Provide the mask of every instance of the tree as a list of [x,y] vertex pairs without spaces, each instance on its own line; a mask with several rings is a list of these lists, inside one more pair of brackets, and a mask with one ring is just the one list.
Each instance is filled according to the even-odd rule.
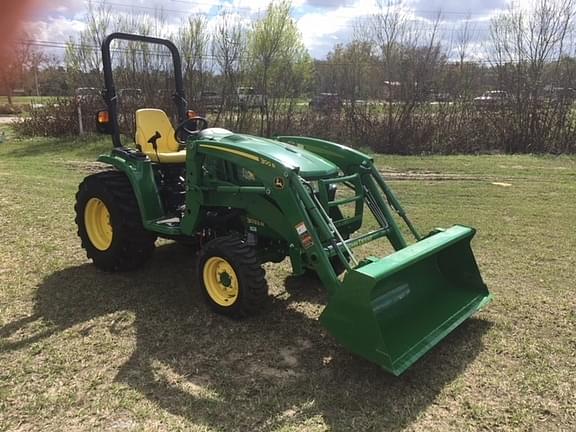
[[45,62],[45,56],[34,45],[31,37],[27,32],[23,32],[20,40],[12,45],[11,49],[4,53],[4,57],[0,62],[0,81],[8,98],[8,103],[12,106],[12,94],[15,88],[24,85],[26,74],[31,70],[37,71],[40,66]]
[[181,53],[183,64],[183,76],[187,86],[187,94],[193,98],[202,92],[205,87],[205,77],[207,70],[207,63],[206,58],[209,50],[210,36],[208,32],[208,24],[205,16],[190,16],[184,24],[179,28],[175,37],[176,43]]
[[[549,139],[552,135],[557,138],[555,126],[566,125],[571,110],[564,104],[551,104],[543,105],[544,97],[545,79],[554,80],[553,75],[560,78],[562,59],[567,50],[570,33],[573,29],[576,3],[572,0],[536,0],[528,11],[511,7],[491,20],[490,32],[492,51],[492,62],[498,73],[498,85],[512,94],[513,100],[509,114],[511,125],[507,130],[508,136],[505,140],[508,151],[515,152],[537,151],[546,142],[557,142],[558,139]],[[562,146],[572,145],[566,141]]]
[[[95,7],[91,0],[88,3],[88,12],[86,16],[86,28],[81,32],[77,41],[71,39],[66,43],[65,60],[68,69],[78,77],[83,74],[101,70],[101,60],[98,48],[106,36],[112,31],[113,23],[113,14],[110,6],[103,1]],[[91,82],[92,87],[97,83]],[[89,84],[84,82],[83,85]]]
[[478,67],[476,63],[469,61],[472,41],[476,38],[477,34],[476,28],[468,15],[464,21],[459,23],[453,34],[456,54],[458,59],[457,68],[450,72],[456,72],[451,80],[452,86],[455,91],[455,95],[461,96],[467,101],[475,94],[474,81]]
[[[242,59],[246,52],[247,36],[246,28],[242,23],[237,15],[233,15],[224,10],[219,17],[212,39],[212,54],[219,69],[222,76],[222,86],[221,90],[222,100],[222,104],[218,113],[217,122],[221,114],[222,109],[233,106],[231,99],[235,93],[241,79],[242,65]],[[237,125],[240,117],[236,115]]]
[[332,82],[332,90],[336,92],[341,96],[352,101],[356,99],[365,99],[372,95],[377,91],[377,80],[373,79],[372,75],[378,65],[378,60],[373,53],[373,48],[370,42],[355,40],[345,45],[338,44],[327,56],[327,60],[322,67],[324,71],[328,70],[331,76]]
[[266,134],[271,135],[271,113],[276,113],[277,99],[282,96],[294,97],[302,87],[306,86],[311,79],[312,71],[312,61],[303,43],[301,35],[291,15],[291,2],[284,0],[270,2],[264,17],[254,22],[248,37],[248,66],[258,87],[268,102],[265,105],[260,132],[263,133],[263,122],[266,121]]
[[414,119],[414,112],[419,103],[425,100],[430,92],[437,84],[446,61],[446,57],[438,37],[440,14],[428,25],[410,19],[408,14],[391,1],[379,1],[377,11],[369,17],[361,26],[357,26],[357,37],[371,45],[378,60],[381,88],[378,93],[385,99],[398,99],[402,104],[388,103],[386,109],[386,125],[383,138],[387,140],[387,147],[399,152],[405,151],[404,136],[411,128],[410,124]]

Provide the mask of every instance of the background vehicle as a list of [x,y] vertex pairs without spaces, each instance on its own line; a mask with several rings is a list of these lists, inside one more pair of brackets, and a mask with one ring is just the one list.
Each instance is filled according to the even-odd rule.
[[314,96],[309,103],[310,108],[316,111],[326,112],[339,111],[342,109],[342,101],[337,93],[321,93]]
[[266,99],[264,95],[256,93],[255,89],[252,87],[238,87],[236,97],[237,95],[237,102],[240,109],[245,110],[254,108],[263,109],[266,105]]
[[223,99],[221,94],[214,91],[202,91],[198,97],[200,110],[204,110],[210,112],[214,112],[218,111],[221,107],[223,103]]
[[478,107],[492,108],[494,107],[503,106],[509,103],[510,99],[508,92],[501,90],[491,90],[483,93],[483,95],[475,98],[473,100],[474,105]]
[[556,103],[568,105],[572,104],[576,99],[576,90],[572,88],[558,87],[549,85],[544,87],[543,95],[545,100],[551,103]]
[[433,90],[431,90],[428,94],[428,99],[430,102],[437,103],[447,103],[452,101],[452,97],[450,93],[444,92],[440,92]]

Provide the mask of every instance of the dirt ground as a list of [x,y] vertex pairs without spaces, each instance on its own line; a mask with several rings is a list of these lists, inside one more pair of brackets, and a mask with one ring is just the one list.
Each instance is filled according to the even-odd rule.
[[20,118],[17,116],[0,116],[0,124],[10,124],[18,120]]

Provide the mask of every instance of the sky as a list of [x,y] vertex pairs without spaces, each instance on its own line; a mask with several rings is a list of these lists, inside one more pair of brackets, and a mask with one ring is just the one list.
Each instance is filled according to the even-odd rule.
[[[377,0],[293,0],[293,17],[296,21],[304,42],[313,58],[323,59],[336,43],[345,43],[351,40],[355,28],[363,25],[369,15],[377,11]],[[448,34],[462,26],[467,19],[472,23],[473,33],[473,56],[482,58],[483,42],[488,36],[490,18],[499,11],[507,8],[512,0],[395,0],[395,7],[400,8],[414,20],[430,23],[440,12],[441,20],[440,29],[448,47],[450,43]],[[223,9],[237,14],[246,20],[256,18],[264,12],[270,0],[107,0],[108,4],[116,14],[154,14],[160,7],[167,19],[167,28],[175,28],[191,14],[205,14],[210,26],[215,23]],[[47,0],[42,8],[37,8],[32,16],[28,17],[29,25],[35,32],[34,39],[44,41],[62,43],[78,36],[85,26],[88,4],[87,0]],[[527,1],[515,0],[514,6]]]

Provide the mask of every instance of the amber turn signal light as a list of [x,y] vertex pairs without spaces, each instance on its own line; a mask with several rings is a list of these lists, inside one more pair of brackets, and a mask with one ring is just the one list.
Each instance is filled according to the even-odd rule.
[[103,111],[99,111],[97,114],[97,122],[100,124],[105,124],[109,122],[110,120],[109,112],[104,110]]

